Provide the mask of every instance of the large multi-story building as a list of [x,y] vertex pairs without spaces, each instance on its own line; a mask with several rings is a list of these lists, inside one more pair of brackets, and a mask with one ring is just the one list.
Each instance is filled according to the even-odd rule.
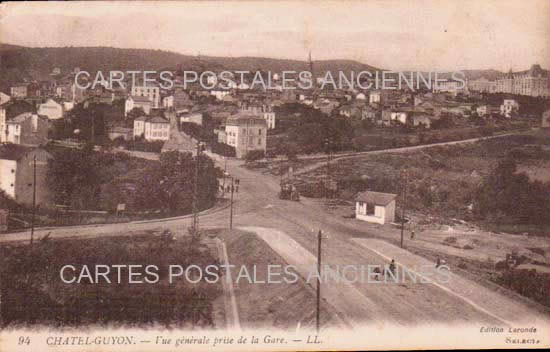
[[165,141],[170,139],[170,122],[162,117],[160,116],[149,117],[147,116],[142,116],[134,119],[134,127],[133,132],[134,138],[138,137],[142,137],[148,141]]
[[250,103],[246,102],[241,105],[241,110],[245,113],[254,115],[258,115],[264,118],[266,122],[268,129],[274,129],[276,122],[276,115],[274,111],[272,106],[268,104],[258,103]]
[[157,85],[150,83],[140,85],[133,85],[131,91],[131,96],[147,97],[152,103],[154,108],[159,108],[161,99],[160,98],[160,89]]
[[227,119],[225,129],[227,144],[234,147],[237,158],[245,158],[249,151],[258,150],[266,151],[267,131],[267,124],[264,118],[247,114],[239,114]]
[[500,78],[492,81],[482,77],[475,80],[468,80],[467,85],[469,90],[485,93],[506,93],[536,97],[550,98],[550,71],[543,70],[539,64],[534,64],[529,70],[514,72],[511,70]]
[[11,119],[7,119],[4,113],[0,113],[0,143],[9,143],[33,146],[41,145],[47,143],[48,125],[48,120],[46,117],[33,113],[28,112],[18,115]]

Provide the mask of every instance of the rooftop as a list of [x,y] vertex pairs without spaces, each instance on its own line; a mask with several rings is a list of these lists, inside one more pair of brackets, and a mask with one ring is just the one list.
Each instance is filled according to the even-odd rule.
[[35,149],[30,147],[14,144],[9,143],[7,144],[0,145],[0,159],[9,160],[18,160],[22,158],[25,154]]
[[141,102],[146,103],[144,102],[150,103],[152,103],[151,102],[148,97],[143,96],[139,96],[131,95],[130,98],[135,101],[137,102]]
[[387,205],[391,202],[396,199],[397,195],[395,194],[383,193],[379,192],[365,191],[366,192],[361,192],[356,196],[356,200],[359,201],[383,206]]
[[266,121],[262,118],[257,116],[246,114],[238,114],[230,117],[226,120],[226,125],[242,126],[245,125],[258,125],[267,126]]

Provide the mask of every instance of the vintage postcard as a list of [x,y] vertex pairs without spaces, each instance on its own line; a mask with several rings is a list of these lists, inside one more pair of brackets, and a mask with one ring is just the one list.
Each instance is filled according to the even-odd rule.
[[65,351],[75,352],[404,350],[517,348],[550,348],[550,2],[543,0],[221,1],[3,2],[0,6],[0,352]]

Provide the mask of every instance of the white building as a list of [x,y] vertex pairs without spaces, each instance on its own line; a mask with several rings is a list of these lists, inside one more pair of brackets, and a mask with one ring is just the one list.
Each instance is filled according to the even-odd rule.
[[358,194],[356,198],[356,218],[364,221],[381,224],[391,223],[395,221],[395,217],[396,195],[394,194],[366,191]]
[[406,112],[392,111],[390,117],[391,121],[397,121],[403,124],[406,124],[407,122],[408,113]]
[[227,144],[235,148],[237,158],[244,158],[249,151],[258,150],[266,151],[267,131],[267,125],[265,120],[258,116],[254,116],[247,114],[243,115],[241,114],[227,119],[225,129]]
[[149,83],[145,85],[133,85],[131,91],[131,95],[135,97],[145,97],[152,102],[152,108],[159,108],[160,104],[160,88],[153,84]]
[[133,134],[134,138],[142,136],[145,140],[150,141],[155,141],[159,140],[164,141],[169,140],[170,136],[170,122],[167,120],[159,116],[151,117],[146,116],[142,116],[135,119],[134,122]]
[[203,114],[202,113],[198,113],[194,112],[196,113],[186,113],[180,116],[180,123],[185,123],[183,122],[189,123],[193,123],[198,125],[202,125],[203,118]]
[[217,100],[222,100],[226,95],[230,94],[230,91],[228,90],[211,90],[210,93],[211,95],[215,96]]
[[381,99],[381,92],[377,91],[373,91],[369,93],[369,103],[380,103]]
[[63,106],[54,100],[50,98],[44,103],[39,105],[38,110],[38,115],[42,115],[47,116],[49,120],[55,120],[63,118]]
[[519,109],[519,103],[514,99],[504,99],[503,103],[500,107],[500,111],[502,116],[509,118],[510,118],[516,114],[518,114],[517,113]]
[[0,92],[0,105],[1,105],[9,101],[10,101],[11,97],[8,95],[2,92]]
[[271,105],[266,104],[254,103],[249,104],[244,102],[241,108],[242,112],[247,114],[258,115],[262,117],[266,122],[268,129],[274,129],[276,124],[276,115]]
[[126,99],[125,106],[125,116],[127,116],[129,112],[133,110],[135,108],[141,108],[147,116],[148,114],[149,116],[152,106],[153,108],[153,104],[149,99],[149,98],[141,96],[130,96]]
[[449,79],[451,80],[437,80],[433,86],[433,92],[446,92],[455,93],[462,92],[466,90],[466,86],[465,83],[466,82]]
[[360,100],[366,100],[366,95],[363,93],[358,93],[355,98],[355,99]]
[[174,107],[174,96],[172,95],[168,96],[167,96],[162,99],[162,104],[163,108],[170,108]]

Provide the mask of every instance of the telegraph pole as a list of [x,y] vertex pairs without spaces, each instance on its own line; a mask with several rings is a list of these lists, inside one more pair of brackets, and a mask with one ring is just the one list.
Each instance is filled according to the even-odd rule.
[[318,271],[317,286],[316,308],[316,328],[317,334],[319,333],[320,325],[320,300],[321,290],[320,292],[321,280],[320,278],[321,274],[321,248],[322,232],[323,231],[319,230],[318,235],[318,258],[317,267]]
[[331,144],[330,139],[326,138],[325,143],[327,150],[327,180],[325,186],[325,196],[328,200],[329,199],[330,189],[328,189],[332,186],[330,184],[331,179],[330,174],[330,169],[331,149],[330,151]]
[[233,204],[234,186],[234,180],[232,176],[231,178],[231,191],[230,208],[230,230],[232,230],[233,222]]
[[198,184],[199,180],[200,158],[201,146],[199,140],[197,140],[196,162],[195,177],[195,182],[193,201],[193,227],[194,235],[198,237],[198,229],[199,223],[197,202],[198,198],[198,192],[199,186]]
[[33,158],[33,207],[32,212],[31,229],[30,244],[32,248],[34,237],[34,232],[36,205],[36,153]]
[[401,230],[401,238],[400,245],[402,249],[403,247],[404,236],[405,216],[406,198],[408,179],[408,173],[405,169],[404,174],[405,174],[405,178],[403,190],[403,199],[402,210],[402,214],[401,219],[402,217]]

